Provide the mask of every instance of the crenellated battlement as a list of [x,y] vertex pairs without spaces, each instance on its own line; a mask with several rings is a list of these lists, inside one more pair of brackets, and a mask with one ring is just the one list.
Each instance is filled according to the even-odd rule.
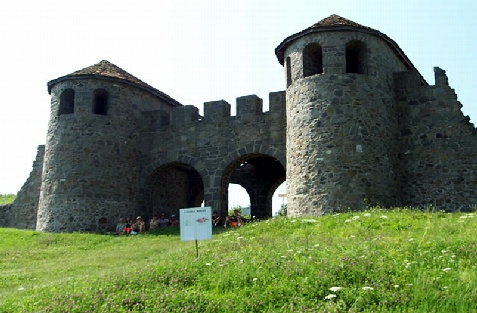
[[[173,108],[171,115],[171,125],[176,126],[186,124],[197,121],[210,122],[221,122],[229,118],[237,118],[245,120],[249,120],[266,113],[278,115],[285,114],[285,108],[286,104],[285,91],[281,91],[277,92],[271,92],[269,95],[269,111],[263,112],[263,99],[255,95],[249,95],[236,98],[236,116],[231,116],[231,104],[224,100],[220,100],[207,102],[204,103],[204,115],[200,116],[198,107],[187,105]],[[163,123],[158,123],[163,126],[168,124]]]

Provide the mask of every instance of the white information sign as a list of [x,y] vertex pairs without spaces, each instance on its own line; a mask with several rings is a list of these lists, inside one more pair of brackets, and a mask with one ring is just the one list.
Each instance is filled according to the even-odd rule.
[[192,208],[188,208],[180,209],[180,226],[181,240],[185,241],[188,240],[201,240],[212,239],[212,225],[211,218],[212,214],[211,211],[211,207],[196,207]]

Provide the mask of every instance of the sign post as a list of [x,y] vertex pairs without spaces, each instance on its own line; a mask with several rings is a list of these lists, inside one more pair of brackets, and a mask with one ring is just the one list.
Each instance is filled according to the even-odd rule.
[[182,241],[192,240],[196,240],[196,255],[198,258],[198,244],[197,240],[203,240],[212,239],[211,207],[195,207],[189,208],[180,209],[180,232]]

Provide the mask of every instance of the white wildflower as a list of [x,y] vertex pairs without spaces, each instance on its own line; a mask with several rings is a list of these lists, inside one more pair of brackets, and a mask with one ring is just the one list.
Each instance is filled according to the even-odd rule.
[[354,216],[353,215],[352,220],[356,220],[360,218],[360,216]]
[[446,272],[450,271],[452,269],[450,268],[444,268],[443,271]]
[[343,289],[343,287],[334,286],[334,287],[329,288],[330,291],[335,292],[336,292]]
[[259,278],[255,277],[254,276],[253,281],[257,281],[258,279]]
[[240,240],[244,238],[243,236],[239,236],[238,238],[237,236],[237,240]]
[[330,300],[336,297],[336,295],[334,294],[330,294],[326,296],[325,299],[326,300]]
[[369,213],[364,213],[363,216],[368,217],[372,215]]
[[351,222],[351,219],[348,219],[344,221],[344,223],[348,223]]
[[209,263],[204,264],[207,266],[211,266],[213,264]]
[[399,288],[401,286],[397,285],[394,285],[394,288]]
[[386,219],[389,218],[385,215],[382,215],[381,217],[382,219]]
[[363,289],[361,290],[374,290],[374,288],[373,287],[365,286],[361,288]]
[[25,290],[25,288],[24,287],[20,287],[16,290],[21,291]]

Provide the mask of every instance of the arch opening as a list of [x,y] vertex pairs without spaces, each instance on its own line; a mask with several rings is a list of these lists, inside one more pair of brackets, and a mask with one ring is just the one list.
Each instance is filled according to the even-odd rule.
[[250,208],[251,203],[250,202],[250,197],[246,189],[241,186],[241,185],[233,183],[229,183],[228,190],[228,210],[229,212],[233,209],[238,207],[248,209],[246,208]]
[[315,43],[310,43],[304,48],[303,53],[303,77],[307,77],[318,74],[322,74],[323,72],[322,52],[322,48],[319,44]]
[[60,104],[58,112],[58,116],[60,116],[64,114],[73,114],[74,112],[74,103],[75,93],[73,89],[66,89],[61,93],[60,100]]
[[222,191],[221,208],[222,214],[226,214],[229,207],[228,189],[230,188],[230,184],[237,184],[244,188],[250,199],[250,215],[260,218],[267,218],[272,216],[272,198],[275,191],[281,183],[285,182],[286,176],[285,169],[281,163],[273,157],[263,154],[248,154],[234,160],[227,168],[224,172],[221,185]]
[[94,91],[94,97],[93,112],[94,114],[103,115],[107,115],[108,113],[108,101],[109,95],[107,91],[103,89],[98,89]]
[[366,66],[366,47],[364,43],[360,41],[356,40],[352,40],[346,44],[346,73],[365,74]]
[[168,216],[175,215],[179,216],[179,209],[190,207],[200,207],[204,200],[204,186],[202,178],[198,171],[188,164],[177,162],[173,162],[159,167],[151,173],[146,181],[143,194],[144,206],[142,214],[149,218],[156,214],[164,213]]
[[286,215],[287,205],[287,201],[286,194],[287,196],[286,185],[286,181],[284,181],[276,188],[273,194],[272,203],[272,212],[273,216],[284,215]]

